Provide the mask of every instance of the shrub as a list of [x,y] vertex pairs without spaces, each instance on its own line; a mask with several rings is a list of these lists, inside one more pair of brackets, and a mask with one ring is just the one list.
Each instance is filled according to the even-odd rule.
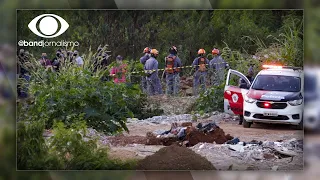
[[108,149],[104,148],[98,148],[95,139],[84,140],[84,136],[87,128],[84,121],[79,116],[79,121],[75,123],[69,128],[61,122],[55,122],[53,126],[54,135],[46,141],[43,136],[44,121],[18,122],[18,136],[17,141],[18,151],[17,153],[18,157],[17,161],[19,170],[127,170],[134,169],[136,162],[135,160],[123,161],[116,159],[110,159],[108,153]]
[[224,92],[224,88],[225,84],[222,84],[218,86],[214,86],[208,89],[203,93],[201,93],[199,98],[197,100],[194,107],[196,111],[206,113],[214,111],[223,111],[223,106],[224,108],[223,102],[224,104],[224,98],[223,96]]
[[31,170],[38,169],[36,170],[55,169],[61,169],[62,165],[58,158],[54,156],[49,155],[48,152],[49,148],[47,146],[43,137],[43,132],[45,123],[44,119],[40,121],[36,121],[28,122],[22,121],[17,123],[17,168],[20,170]]

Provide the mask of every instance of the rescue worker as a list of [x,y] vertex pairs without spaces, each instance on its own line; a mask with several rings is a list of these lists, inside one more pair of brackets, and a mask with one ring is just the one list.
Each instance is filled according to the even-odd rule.
[[228,67],[228,62],[227,64],[221,56],[220,57],[220,52],[218,49],[214,48],[212,51],[212,57],[213,55],[212,61],[211,59],[209,63],[210,65],[210,69],[212,72],[210,75],[211,83],[212,85],[219,86],[224,80],[225,69]]
[[198,57],[194,59],[192,66],[194,67],[196,72],[194,74],[193,88],[193,92],[195,96],[199,95],[199,85],[201,86],[201,90],[204,91],[205,91],[206,87],[206,83],[207,67],[209,64],[209,60],[205,57],[205,53],[206,53],[204,49],[199,49],[198,52]]
[[172,95],[176,96],[178,94],[179,90],[180,78],[179,74],[181,69],[178,67],[181,67],[182,66],[180,58],[177,55],[177,49],[175,46],[171,46],[173,47],[169,48],[169,52],[170,54],[166,57],[165,61],[166,71],[165,69],[166,81],[166,86],[167,86],[166,90],[166,94],[168,95]]
[[[144,55],[144,56],[140,58],[140,63],[143,64],[144,67],[146,62],[151,56],[150,53],[151,49],[148,47],[146,47],[146,49],[145,47],[143,51]],[[141,88],[144,93],[145,93],[149,92],[147,90],[147,76],[142,76],[141,79]]]
[[123,60],[123,57],[119,55],[116,58],[116,66],[112,67],[111,71],[110,72],[110,77],[111,75],[114,79],[114,83],[125,83],[126,81],[126,72],[127,64],[124,64],[122,60]]
[[158,76],[158,62],[156,58],[157,58],[159,53],[158,50],[154,49],[153,48],[150,52],[151,56],[146,62],[144,68],[147,75],[147,85],[148,93],[150,96],[159,94],[163,94],[162,89],[162,88],[159,77]]

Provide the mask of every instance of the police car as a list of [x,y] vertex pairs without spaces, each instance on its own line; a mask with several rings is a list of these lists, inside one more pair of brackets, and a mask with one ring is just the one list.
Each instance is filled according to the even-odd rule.
[[[263,65],[263,69],[257,75],[252,83],[248,79],[245,75],[235,70],[229,69],[224,92],[224,109],[226,113],[238,115],[243,119],[243,126],[246,128],[250,128],[253,123],[275,123],[296,125],[297,128],[302,129],[303,127],[303,112],[304,100],[303,96],[304,88],[304,81],[303,72],[301,68],[271,65]],[[234,83],[234,79],[238,79],[241,78],[247,83],[247,87],[239,87],[239,85]]]

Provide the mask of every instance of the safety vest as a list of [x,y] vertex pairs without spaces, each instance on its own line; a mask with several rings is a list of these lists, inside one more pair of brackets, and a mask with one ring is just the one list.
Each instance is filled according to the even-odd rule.
[[204,57],[200,57],[198,60],[199,70],[201,72],[205,72],[206,70],[206,59]]
[[170,74],[174,73],[175,72],[180,72],[180,68],[176,67],[175,69],[174,64],[174,62],[176,58],[176,56],[172,56],[174,57],[167,57],[166,60],[166,72]]

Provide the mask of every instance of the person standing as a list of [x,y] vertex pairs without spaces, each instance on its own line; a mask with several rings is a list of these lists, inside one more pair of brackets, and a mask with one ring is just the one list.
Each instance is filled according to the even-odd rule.
[[154,49],[153,48],[150,52],[151,56],[146,62],[144,68],[147,75],[147,83],[148,95],[153,96],[151,95],[163,94],[162,89],[162,88],[158,74],[158,62],[156,58],[157,58],[159,54],[158,50]]
[[211,59],[209,63],[210,65],[210,69],[211,69],[213,73],[211,75],[211,84],[217,86],[219,86],[224,80],[225,69],[228,67],[228,62],[227,64],[221,56],[220,57],[220,52],[218,49],[214,48],[212,51],[212,57],[213,55],[212,61]]
[[[146,62],[151,56],[150,53],[151,49],[149,47],[145,47],[147,48],[144,48],[143,52],[144,54],[145,55],[140,58],[140,62],[144,67]],[[147,76],[142,76],[141,79],[141,87],[143,92],[146,93],[147,93]]]
[[49,60],[46,53],[42,53],[41,57],[39,61],[42,66],[47,67],[52,65],[51,61]]
[[194,59],[192,66],[195,68],[194,78],[193,85],[193,92],[195,96],[199,95],[200,94],[199,90],[199,86],[201,86],[201,90],[204,91],[205,91],[206,87],[206,83],[207,67],[209,64],[209,60],[205,57],[205,53],[206,53],[204,49],[199,49],[198,52],[198,57]]
[[176,96],[178,94],[179,90],[180,80],[180,76],[179,74],[181,69],[180,68],[182,65],[180,58],[177,55],[177,49],[175,46],[171,46],[173,47],[169,48],[169,53],[170,53],[166,58],[165,64],[166,68],[165,72],[166,78],[166,94],[168,95],[172,95]]
[[84,63],[84,62],[80,55],[79,56],[79,52],[77,51],[78,50],[74,51],[73,55],[75,58],[76,65],[80,67],[83,67]]
[[114,83],[125,83],[126,81],[126,72],[127,64],[124,64],[123,61],[123,57],[119,55],[116,58],[116,66],[112,67],[110,74],[114,79]]

